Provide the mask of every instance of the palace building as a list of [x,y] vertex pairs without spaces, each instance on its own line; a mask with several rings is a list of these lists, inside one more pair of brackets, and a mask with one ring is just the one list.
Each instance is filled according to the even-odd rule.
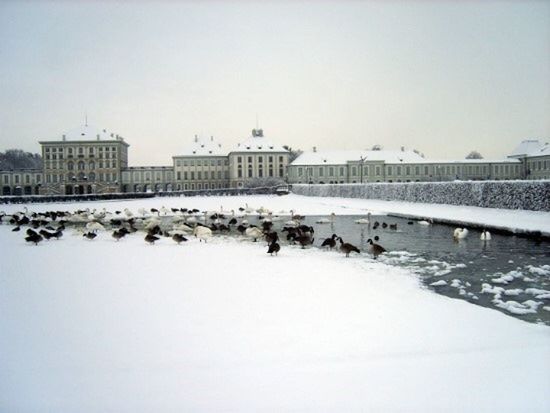
[[534,139],[521,142],[505,159],[485,159],[437,160],[426,159],[418,151],[402,150],[341,150],[304,152],[289,165],[289,151],[265,136],[262,129],[253,129],[251,135],[235,146],[227,149],[213,137],[195,137],[186,148],[172,158],[172,165],[154,166],[128,166],[129,144],[118,134],[92,127],[87,124],[62,134],[57,138],[39,141],[43,160],[43,168],[0,171],[0,180],[3,195],[42,194],[98,194],[122,192],[160,192],[204,190],[254,186],[272,182],[324,184],[382,182],[407,182],[473,180],[550,179],[550,145]]

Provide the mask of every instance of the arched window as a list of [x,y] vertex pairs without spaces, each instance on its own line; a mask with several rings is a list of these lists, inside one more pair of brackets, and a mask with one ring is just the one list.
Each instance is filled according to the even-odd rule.
[[67,166],[68,170],[74,170],[74,164],[71,160],[70,162],[68,162]]
[[92,170],[96,169],[95,168],[95,163],[94,161],[90,161],[89,165],[89,169]]
[[95,181],[96,177],[95,173],[94,172],[90,172],[88,177],[89,181],[93,181],[91,182]]
[[78,170],[83,170],[85,169],[85,165],[83,161],[79,161],[78,164]]

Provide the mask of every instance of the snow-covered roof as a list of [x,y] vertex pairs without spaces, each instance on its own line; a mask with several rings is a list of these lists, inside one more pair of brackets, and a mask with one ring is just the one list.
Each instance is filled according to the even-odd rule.
[[535,150],[534,150],[527,155],[529,157],[548,156],[550,155],[550,143],[543,143],[545,144],[541,144],[540,148]]
[[70,130],[62,134],[59,140],[73,141],[104,140],[117,140],[117,138],[123,139],[118,135],[107,130],[88,125],[83,125],[76,128]]
[[224,150],[221,144],[216,141],[213,136],[207,138],[195,135],[195,137],[191,145],[188,146],[181,154],[176,156],[227,156],[228,154],[227,150]]
[[330,151],[325,151],[305,152],[292,162],[292,165],[315,165],[330,164],[335,165],[344,164],[350,161],[359,161],[362,159],[366,161],[383,161],[387,163],[418,163],[425,162],[425,159],[417,153],[412,151],[397,151],[381,150],[377,151],[367,150],[334,150]]
[[280,145],[275,143],[267,138],[263,136],[263,129],[253,129],[252,134],[249,138],[242,142],[237,145],[231,152],[289,152]]
[[512,152],[509,156],[511,157],[524,156],[533,156],[532,154],[540,151],[545,145],[536,139],[529,139],[527,140],[523,140]]
[[471,163],[475,164],[476,163],[483,164],[492,163],[490,164],[497,163],[521,163],[521,161],[517,159],[513,158],[505,158],[501,159],[460,159],[456,160],[446,159],[441,159],[437,160],[431,159],[425,159],[420,162],[416,162],[414,163],[433,164],[458,164]]

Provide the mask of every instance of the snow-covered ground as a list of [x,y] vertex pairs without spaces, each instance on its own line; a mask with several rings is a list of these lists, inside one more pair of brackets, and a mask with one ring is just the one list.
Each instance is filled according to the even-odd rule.
[[[107,232],[90,242],[68,230],[61,240],[44,241],[37,247],[25,244],[21,233],[11,232],[9,226],[0,226],[2,269],[0,273],[0,412],[51,412],[294,411],[345,411],[546,412],[550,410],[550,328],[527,323],[485,308],[437,295],[422,287],[416,277],[405,270],[359,258],[346,258],[335,252],[284,246],[278,258],[267,255],[265,244],[232,237],[215,237],[206,245],[193,238],[179,246],[166,237],[153,247],[143,242],[143,233],[132,234],[117,243]],[[171,206],[214,210],[264,206],[276,212],[292,210],[301,214],[364,214],[373,201],[287,197],[167,198],[135,201],[29,206],[33,210],[99,208],[114,209]],[[3,210],[18,210],[23,206],[8,206]]]

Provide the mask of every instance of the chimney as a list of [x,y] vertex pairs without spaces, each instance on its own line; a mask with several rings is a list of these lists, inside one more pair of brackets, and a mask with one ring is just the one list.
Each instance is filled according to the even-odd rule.
[[195,133],[194,140],[194,142],[198,142],[198,137]]
[[66,136],[64,133],[62,136],[62,140],[65,141],[66,141]]
[[316,153],[317,151],[317,150],[316,146],[313,146],[313,152]]
[[211,136],[211,141],[213,141],[213,136]]
[[401,151],[404,152],[405,151],[405,147],[403,146],[401,146]]

